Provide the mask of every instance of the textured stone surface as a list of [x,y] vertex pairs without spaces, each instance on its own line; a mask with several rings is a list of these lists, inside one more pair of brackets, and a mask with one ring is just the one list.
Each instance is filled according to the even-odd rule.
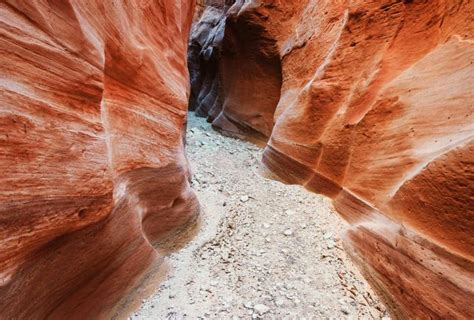
[[[336,209],[350,224],[345,241],[346,248],[355,258],[398,317],[435,318],[471,318],[474,311],[471,303],[474,299],[474,144],[474,3],[469,1],[323,1],[307,0],[302,1],[239,1],[227,11],[225,32],[219,62],[222,91],[220,113],[213,121],[216,127],[245,134],[243,128],[251,128],[270,137],[262,161],[281,181],[303,185],[311,191],[332,197]],[[280,65],[271,63],[277,57]]]
[[[197,115],[207,117],[214,127],[229,135],[256,138],[260,140],[267,140],[271,133],[273,125],[273,115],[279,99],[281,84],[281,65],[275,41],[260,24],[247,23],[255,17],[252,11],[242,11],[242,14],[237,14],[240,8],[239,4],[231,6],[234,1],[214,2],[204,7],[199,19],[194,24],[190,39],[189,66],[191,77],[191,88],[190,109],[195,110]],[[247,78],[252,74],[252,82]]]
[[197,115],[206,116],[214,113],[211,110],[217,100],[220,82],[218,79],[219,60],[222,41],[224,34],[225,22],[224,7],[208,5],[210,6],[205,6],[201,14],[193,25],[191,32],[188,54],[188,65],[190,73],[191,91],[189,102],[189,109],[195,111]]
[[7,1],[0,4],[0,180],[0,318],[24,319],[107,318],[119,311],[115,307],[120,303],[131,302],[126,297],[141,280],[144,273],[158,264],[161,256],[155,249],[171,239],[172,235],[195,219],[198,207],[195,197],[189,187],[187,162],[184,155],[183,132],[186,118],[188,79],[185,61],[188,33],[192,19],[194,1]]

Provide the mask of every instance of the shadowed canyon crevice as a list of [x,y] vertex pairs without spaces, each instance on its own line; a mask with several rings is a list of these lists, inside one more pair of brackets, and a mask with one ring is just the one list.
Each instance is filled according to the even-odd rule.
[[[248,137],[252,136],[256,139],[266,141],[270,135],[273,127],[273,115],[278,103],[282,81],[280,60],[275,40],[269,36],[262,25],[250,22],[255,18],[253,12],[249,11],[250,17],[231,14],[239,7],[225,5],[221,6],[211,5],[205,8],[199,20],[195,23],[191,35],[189,56],[191,80],[191,87],[190,110],[195,110],[197,115],[207,116],[214,128],[219,129],[222,133],[234,136]],[[248,75],[252,76],[253,81],[248,81]]]
[[222,134],[266,142],[262,160],[268,176],[331,198],[335,209],[349,224],[343,238],[345,248],[386,303],[395,318],[471,319],[474,314],[474,65],[474,2],[461,0],[293,1],[198,1],[196,11],[194,1],[1,1],[0,5],[0,168],[0,319],[74,319],[119,317],[162,266],[163,256],[180,246],[180,239],[195,226],[199,210],[198,201],[190,186],[191,175],[185,153],[186,108],[205,118]]

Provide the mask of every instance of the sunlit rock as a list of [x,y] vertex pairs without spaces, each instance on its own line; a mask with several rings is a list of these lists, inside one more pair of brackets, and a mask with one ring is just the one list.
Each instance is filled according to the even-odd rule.
[[154,248],[164,248],[176,232],[195,220],[198,207],[196,199],[189,186],[187,161],[184,154],[183,133],[186,117],[188,86],[186,59],[188,33],[193,15],[193,1],[5,1],[0,6],[0,124],[0,319],[104,319],[120,312],[120,308],[129,303],[134,289],[143,283],[143,275],[159,266],[161,255]]
[[474,149],[473,145],[474,129],[474,3],[467,1],[304,1],[237,1],[226,13],[226,27],[219,60],[220,85],[223,89],[221,111],[213,121],[215,127],[249,136],[256,131],[270,137],[262,161],[273,175],[285,182],[304,185],[308,190],[330,197],[341,216],[350,223],[345,239],[346,250],[354,257],[396,316],[410,318],[470,318],[474,312],[471,302],[474,298],[474,197]]

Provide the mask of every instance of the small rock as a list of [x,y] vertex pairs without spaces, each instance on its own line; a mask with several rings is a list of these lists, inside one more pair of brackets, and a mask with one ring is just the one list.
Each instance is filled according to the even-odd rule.
[[335,242],[332,240],[328,240],[326,244],[328,249],[333,249],[335,246]]
[[323,237],[324,237],[325,240],[331,239],[333,236],[331,233],[325,233]]
[[263,223],[263,228],[267,229],[271,227],[270,226],[268,223]]
[[249,200],[249,196],[245,195],[240,197],[240,201],[244,203],[248,201]]
[[262,315],[270,311],[270,308],[263,304],[259,304],[255,305],[253,309],[260,315]]
[[349,311],[346,307],[341,307],[341,312],[346,315],[349,315],[350,312]]
[[289,209],[285,211],[286,214],[292,216],[290,215],[294,215],[296,212],[293,210]]
[[289,229],[286,230],[282,233],[286,236],[290,236],[293,235],[293,231]]
[[249,309],[253,309],[252,303],[250,302],[246,302],[243,304],[245,308]]
[[280,307],[284,305],[284,300],[280,298],[279,298],[275,301],[275,305]]

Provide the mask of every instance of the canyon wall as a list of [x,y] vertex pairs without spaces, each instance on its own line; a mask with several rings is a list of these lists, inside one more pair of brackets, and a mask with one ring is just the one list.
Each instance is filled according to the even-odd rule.
[[349,224],[344,240],[346,250],[355,260],[398,318],[470,319],[474,312],[474,107],[474,1],[444,0],[429,1],[417,0],[338,1],[322,0],[284,1],[239,1],[216,18],[214,25],[225,23],[222,39],[217,38],[215,29],[211,27],[201,52],[218,47],[217,62],[200,66],[203,74],[214,67],[212,78],[203,80],[204,85],[192,83],[198,112],[208,117],[215,127],[232,134],[253,137],[258,135],[269,138],[262,161],[273,176],[287,183],[304,185],[308,190],[331,197],[336,210]]
[[189,175],[183,140],[189,87],[186,60],[188,35],[193,16],[194,1],[92,1],[25,1],[7,0],[0,4],[0,166],[2,173],[0,177],[0,319],[103,319],[117,316],[119,306],[130,302],[133,289],[142,284],[148,271],[156,272],[163,255],[156,250],[165,251],[171,249],[176,236],[196,219],[198,203],[188,184]]
[[[234,1],[222,1],[205,5],[191,32],[190,47],[188,58],[191,77],[191,87],[190,110],[195,110],[197,115],[207,117],[214,127],[225,134],[242,137],[250,137],[260,140],[266,141],[270,135],[273,125],[272,118],[280,96],[281,80],[281,64],[275,40],[269,35],[261,24],[247,23],[252,20],[253,11],[245,11],[242,17],[236,13],[241,8],[237,5],[230,6]],[[247,78],[252,74],[252,82]]]

